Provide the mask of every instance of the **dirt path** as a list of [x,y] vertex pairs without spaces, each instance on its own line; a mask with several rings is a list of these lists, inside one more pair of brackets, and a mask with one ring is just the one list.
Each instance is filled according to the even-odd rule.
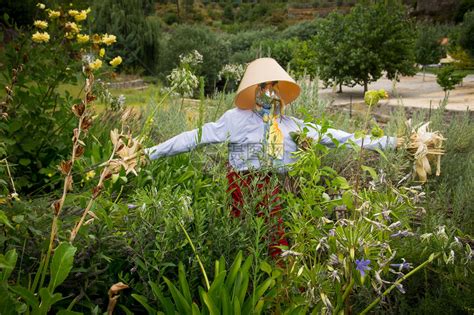
[[[424,82],[422,74],[418,74],[413,77],[402,77],[400,81],[394,87],[392,81],[385,78],[379,80],[369,85],[369,89],[385,89],[390,95],[389,99],[382,104],[397,106],[402,105],[407,107],[426,108],[430,108],[430,102],[433,109],[438,107],[444,96],[444,92],[436,82],[436,77],[431,74],[426,74]],[[453,111],[464,111],[469,108],[470,111],[474,111],[474,75],[470,75],[464,78],[462,86],[457,86],[455,90],[451,91],[448,104],[447,109]],[[333,101],[333,105],[346,105],[350,103],[352,95],[352,103],[358,103],[363,102],[363,87],[359,86],[352,87],[354,88],[343,87],[343,93],[335,93],[331,88],[321,89],[318,94],[323,98]]]

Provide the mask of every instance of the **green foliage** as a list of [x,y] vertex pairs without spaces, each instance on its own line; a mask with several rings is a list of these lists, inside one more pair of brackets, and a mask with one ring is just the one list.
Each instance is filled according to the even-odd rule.
[[418,34],[417,39],[415,44],[416,56],[416,62],[421,65],[436,64],[443,56],[445,52],[443,48],[440,44],[443,34],[439,32],[439,28],[428,24],[419,24],[418,27]]
[[474,57],[474,36],[472,35],[474,32],[474,10],[468,12],[464,15],[464,19],[461,28],[460,32],[459,41],[460,46],[466,50],[470,55],[473,59]]
[[78,102],[79,95],[72,95],[68,92],[59,92],[58,87],[62,84],[78,84],[77,70],[81,68],[81,60],[76,59],[81,45],[74,42],[62,43],[64,36],[58,25],[52,23],[48,30],[51,37],[49,45],[37,44],[31,40],[32,31],[18,30],[18,37],[6,45],[0,70],[2,74],[2,85],[11,87],[13,96],[6,110],[9,119],[0,123],[0,133],[11,165],[17,188],[24,190],[29,190],[49,182],[49,174],[54,173],[59,160],[69,151],[68,143],[71,136],[69,132],[73,129],[74,122],[70,118],[70,109],[72,105]]
[[134,1],[125,0],[117,1],[111,0],[95,2],[94,11],[94,22],[90,25],[94,32],[113,34],[117,36],[118,45],[110,48],[112,55],[119,55],[124,57],[124,66],[130,70],[137,72],[143,72],[149,75],[156,75],[158,70],[157,66],[161,56],[160,38],[161,32],[159,19],[153,15],[154,2],[149,0],[132,0]]
[[63,298],[62,294],[55,292],[56,288],[63,283],[71,271],[76,248],[68,243],[61,243],[57,248],[53,257],[49,272],[50,276],[49,286],[45,287],[36,287],[38,277],[42,272],[43,264],[40,264],[33,283],[29,283],[28,287],[24,287],[19,284],[13,285],[8,282],[10,276],[17,262],[18,255],[14,249],[7,252],[5,256],[0,255],[0,268],[4,270],[0,274],[0,290],[1,294],[0,303],[0,310],[2,310],[2,314],[28,313],[37,314],[48,314],[52,306],[58,302]]
[[456,68],[452,66],[445,66],[438,71],[437,76],[437,82],[443,89],[446,93],[451,90],[455,89],[456,85],[460,84],[466,75],[461,73],[456,72]]
[[[197,291],[191,291],[184,269],[184,265],[180,261],[178,268],[179,287],[167,278],[163,278],[168,290],[168,294],[164,293],[157,282],[149,281],[155,299],[158,303],[157,309],[151,306],[143,295],[131,294],[149,313],[155,314],[162,310],[166,314],[174,314],[178,313],[189,314],[261,314],[269,305],[276,292],[274,288],[277,278],[281,276],[281,270],[275,270],[267,263],[260,265],[260,272],[259,283],[251,283],[251,269],[253,262],[252,256],[248,256],[243,263],[243,253],[239,251],[232,264],[227,271],[224,258],[215,261],[215,271],[214,278],[208,290],[201,287]],[[200,303],[196,303],[198,294]],[[255,291],[250,290],[253,284]]]
[[306,21],[292,25],[286,28],[282,31],[280,36],[285,39],[296,38],[304,41],[309,40],[318,33],[319,24],[318,21],[315,19],[310,21]]
[[393,79],[401,75],[411,75],[415,74],[414,63],[414,32],[407,18],[407,14],[402,6],[396,2],[379,2],[369,6],[360,4],[353,7],[349,14],[345,16],[335,13],[331,14],[326,21],[321,22],[320,32],[315,36],[316,58],[318,62],[320,78],[329,84],[338,85],[342,84],[352,86],[356,84],[362,84],[367,91],[367,84],[377,80],[382,76],[382,72],[386,72],[388,78]]
[[178,25],[172,32],[171,36],[166,43],[166,49],[160,64],[161,71],[168,74],[172,69],[177,67],[179,63],[179,56],[189,53],[196,49],[203,57],[203,62],[199,70],[196,75],[205,77],[205,85],[208,92],[213,91],[216,83],[218,73],[227,62],[229,55],[228,47],[225,43],[223,39],[206,27],[202,26]]
[[454,22],[459,23],[463,22],[464,17],[467,12],[474,10],[474,1],[472,0],[460,0],[457,6],[456,11],[454,18]]

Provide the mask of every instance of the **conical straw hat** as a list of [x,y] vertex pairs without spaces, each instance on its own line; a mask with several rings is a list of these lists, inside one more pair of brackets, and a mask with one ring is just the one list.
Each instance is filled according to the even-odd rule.
[[282,100],[285,105],[290,103],[298,97],[300,93],[300,88],[285,70],[272,58],[260,58],[253,61],[248,65],[241,81],[234,101],[237,107],[241,109],[253,109],[256,105],[256,89],[259,83],[278,81],[277,86]]

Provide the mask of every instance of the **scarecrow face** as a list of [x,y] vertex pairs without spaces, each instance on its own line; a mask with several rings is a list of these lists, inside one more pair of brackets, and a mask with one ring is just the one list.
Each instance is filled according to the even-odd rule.
[[266,82],[259,84],[256,90],[256,103],[258,107],[262,107],[267,109],[274,108],[280,108],[281,104],[281,100],[277,88],[277,80],[272,82]]

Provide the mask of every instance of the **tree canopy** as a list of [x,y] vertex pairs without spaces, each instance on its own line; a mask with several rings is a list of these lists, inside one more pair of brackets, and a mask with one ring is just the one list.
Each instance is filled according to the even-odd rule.
[[319,66],[319,75],[326,83],[352,86],[358,84],[363,85],[366,91],[369,83],[377,80],[385,73],[389,79],[395,79],[400,75],[412,75],[416,72],[414,67],[415,59],[414,46],[415,34],[414,29],[407,17],[404,7],[396,2],[378,3],[371,5],[357,5],[346,15],[335,13],[331,14],[321,25],[319,32],[314,38],[316,46],[316,59]]

